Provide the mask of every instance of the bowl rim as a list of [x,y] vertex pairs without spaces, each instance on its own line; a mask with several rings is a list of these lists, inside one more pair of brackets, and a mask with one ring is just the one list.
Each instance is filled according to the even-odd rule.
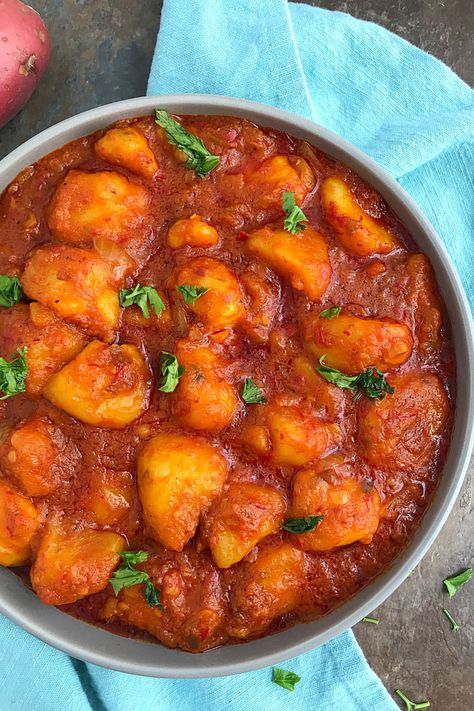
[[173,94],[128,99],[88,110],[48,128],[30,139],[0,161],[0,193],[21,170],[56,148],[118,120],[148,114],[157,106],[177,114],[227,115],[244,117],[261,125],[285,131],[304,139],[353,168],[358,174],[379,192],[405,225],[422,251],[429,257],[450,319],[458,372],[462,374],[462,388],[458,377],[454,429],[441,480],[431,503],[409,544],[387,569],[350,599],[322,618],[258,640],[226,646],[196,655],[120,636],[90,625],[45,605],[8,569],[0,569],[0,612],[37,638],[78,659],[121,672],[164,678],[199,678],[231,675],[251,671],[278,663],[313,649],[348,629],[382,603],[404,580],[427,552],[444,524],[460,490],[474,445],[474,347],[470,308],[460,280],[442,241],[414,201],[390,175],[363,152],[335,133],[313,122],[286,111],[259,103],[231,97],[202,94]]

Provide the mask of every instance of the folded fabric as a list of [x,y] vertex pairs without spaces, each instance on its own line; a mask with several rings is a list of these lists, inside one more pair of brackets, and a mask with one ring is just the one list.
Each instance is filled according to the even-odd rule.
[[[152,94],[194,92],[233,95],[274,105],[313,119],[350,140],[387,168],[414,197],[443,237],[463,279],[471,300],[474,294],[473,271],[474,251],[471,247],[474,195],[473,168],[473,92],[443,64],[378,26],[341,14],[278,0],[165,0],[159,36],[147,93]],[[135,677],[80,662],[50,648],[0,617],[0,663],[3,673],[1,710],[64,711],[168,711],[183,708],[235,711],[277,711],[290,707],[294,711],[393,711],[398,708],[366,662],[352,633],[348,632],[312,652],[284,663],[284,668],[297,672],[303,678],[292,694],[271,683],[269,668],[239,676],[205,680],[170,680]]]

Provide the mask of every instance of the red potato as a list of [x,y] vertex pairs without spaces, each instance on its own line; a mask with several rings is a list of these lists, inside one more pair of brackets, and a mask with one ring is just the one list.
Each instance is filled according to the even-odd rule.
[[48,64],[50,53],[50,40],[48,32],[39,14],[34,10],[19,0],[0,0],[0,127],[14,117],[28,100],[36,87]]

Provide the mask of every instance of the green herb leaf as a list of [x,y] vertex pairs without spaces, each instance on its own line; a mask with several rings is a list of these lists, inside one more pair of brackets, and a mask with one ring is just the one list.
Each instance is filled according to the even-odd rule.
[[201,139],[186,130],[179,122],[173,119],[165,110],[155,109],[156,123],[165,130],[169,143],[176,146],[188,156],[188,160],[185,165],[195,171],[198,176],[202,178],[217,166],[220,161],[220,157],[211,154],[207,149]]
[[142,551],[124,551],[118,554],[128,565],[138,564],[147,560],[148,558],[148,552],[140,550]]
[[248,404],[266,404],[267,401],[264,395],[263,390],[256,385],[251,378],[246,378],[244,382],[242,393],[242,397],[244,401]]
[[196,300],[209,291],[209,289],[204,287],[200,287],[193,285],[184,284],[176,286],[177,291],[181,293],[183,297],[185,304],[189,305],[193,305]]
[[429,701],[425,701],[417,703],[413,702],[407,698],[405,694],[398,688],[395,692],[404,702],[406,707],[406,711],[417,711],[422,709],[429,708],[431,705]]
[[451,615],[448,610],[443,608],[443,612],[451,624],[452,625],[452,629],[453,631],[457,631],[460,629],[460,625],[455,621]]
[[291,533],[304,533],[309,532],[315,529],[318,524],[324,519],[324,515],[310,515],[310,516],[298,518],[291,518],[286,521],[281,527],[285,530]]
[[110,580],[114,592],[116,596],[123,588],[146,582],[149,576],[146,572],[133,569],[124,562],[113,574]]
[[186,370],[178,363],[177,357],[173,354],[166,352],[162,352],[160,358],[160,364],[163,378],[159,390],[166,393],[173,392],[176,388],[181,377]]
[[161,602],[160,597],[160,593],[158,589],[152,584],[150,580],[146,580],[145,596],[147,603],[150,607],[157,607],[164,612],[164,608]]
[[20,281],[17,276],[0,275],[0,307],[12,307],[21,300],[23,293]]
[[376,618],[370,617],[365,617],[361,620],[364,622],[372,624],[377,625],[380,623],[380,620]]
[[155,288],[146,285],[136,284],[132,289],[121,289],[119,297],[121,307],[125,308],[136,304],[141,310],[144,317],[148,319],[149,315],[148,302],[157,316],[159,316],[165,308],[165,305]]
[[282,206],[285,213],[287,214],[283,224],[285,230],[294,235],[303,230],[307,227],[303,223],[308,221],[302,210],[296,204],[294,192],[283,192],[282,197]]
[[342,307],[338,306],[334,307],[332,307],[324,310],[319,313],[319,316],[324,318],[331,319],[336,317],[339,316],[342,309]]
[[322,355],[319,360],[320,366],[315,369],[323,378],[341,388],[349,388],[354,390],[353,400],[356,401],[364,394],[371,399],[383,399],[387,393],[394,394],[394,389],[385,379],[383,373],[374,367],[370,367],[361,373],[353,376],[347,375],[336,369],[328,367],[323,363],[327,355]]
[[295,691],[295,685],[302,679],[296,673],[276,667],[272,667],[272,682],[276,684],[289,691]]
[[1,401],[19,393],[25,392],[26,388],[26,379],[28,371],[26,360],[27,347],[16,349],[17,356],[10,361],[6,361],[4,358],[0,358],[0,392],[2,392],[0,399]]
[[473,573],[471,568],[469,568],[456,575],[446,578],[443,582],[447,590],[449,597],[453,597],[460,588],[471,579]]
[[150,607],[157,607],[161,610],[164,610],[160,600],[160,594],[151,581],[147,572],[138,570],[131,566],[148,560],[148,553],[144,551],[125,551],[118,554],[124,561],[115,572],[114,572],[109,581],[113,589],[116,597],[123,588],[134,586],[137,584],[145,583],[145,599]]

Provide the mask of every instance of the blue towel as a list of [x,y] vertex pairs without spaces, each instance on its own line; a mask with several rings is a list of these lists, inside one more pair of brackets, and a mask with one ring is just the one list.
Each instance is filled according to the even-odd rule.
[[[474,249],[470,248],[474,199],[473,164],[473,92],[443,64],[378,26],[342,14],[274,0],[165,0],[159,37],[147,93],[198,92],[232,95],[271,104],[313,119],[355,143],[391,172],[418,202],[443,237],[472,299],[474,293],[473,274]],[[367,664],[351,632],[346,633],[322,647],[281,665],[303,677],[292,694],[271,683],[270,669],[233,677],[208,680],[162,680],[134,677],[78,662],[48,647],[0,617],[0,667],[3,671],[0,710],[31,711],[170,711],[181,708],[215,711],[279,711],[289,707],[294,711],[393,711],[398,708]]]

